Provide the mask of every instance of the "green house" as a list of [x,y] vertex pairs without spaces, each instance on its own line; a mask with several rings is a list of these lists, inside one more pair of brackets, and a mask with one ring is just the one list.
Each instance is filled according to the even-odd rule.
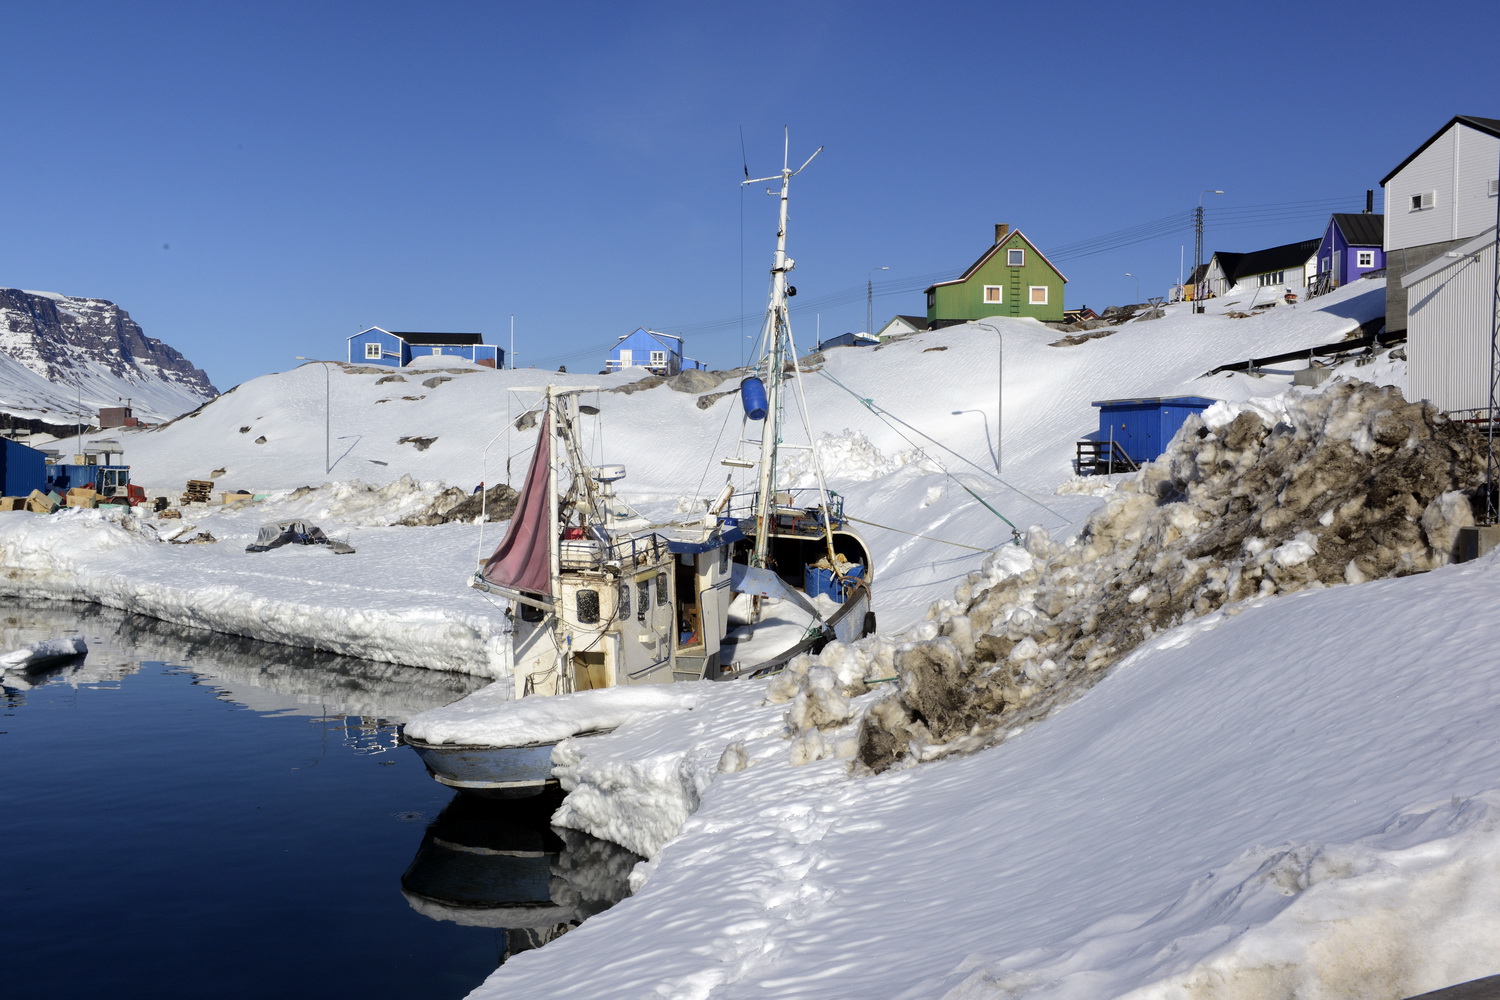
[[995,242],[960,278],[935,284],[927,289],[927,318],[930,326],[947,322],[959,322],[990,317],[1029,317],[1046,321],[1063,321],[1063,286],[1067,280],[1019,230],[1010,231],[1008,225],[996,224]]

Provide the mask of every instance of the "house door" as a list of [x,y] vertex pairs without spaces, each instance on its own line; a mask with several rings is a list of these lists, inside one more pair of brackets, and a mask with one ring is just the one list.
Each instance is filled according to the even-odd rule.
[[619,363],[621,368],[627,368],[632,366],[632,351],[629,349],[621,349],[619,353]]

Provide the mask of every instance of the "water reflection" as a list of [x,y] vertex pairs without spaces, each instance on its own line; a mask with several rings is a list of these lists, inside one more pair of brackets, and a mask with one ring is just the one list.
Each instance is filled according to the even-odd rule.
[[627,897],[629,872],[642,859],[624,848],[575,831],[549,826],[549,818],[559,800],[552,796],[522,802],[492,800],[457,794],[429,826],[414,859],[400,879],[403,895],[414,910],[434,920],[503,930],[503,958],[541,945]]
[[422,711],[450,703],[489,683],[484,678],[357,659],[174,624],[89,604],[7,601],[0,608],[0,652],[58,636],[84,634],[91,650],[83,662],[13,684],[9,673],[0,684],[19,692],[49,681],[80,686],[114,685],[147,663],[185,664],[197,683],[212,688],[218,698],[266,715],[304,716],[329,722],[349,720],[352,746],[374,738],[377,729],[393,749],[396,745],[388,724],[403,722]]

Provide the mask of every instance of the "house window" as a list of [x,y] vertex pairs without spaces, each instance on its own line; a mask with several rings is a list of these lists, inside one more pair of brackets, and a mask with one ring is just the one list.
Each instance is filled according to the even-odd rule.
[[663,351],[653,350],[650,354],[650,362],[652,366],[665,366],[667,359],[667,352]]
[[935,291],[927,291],[927,308],[930,310],[935,307],[936,297]]
[[1048,290],[1047,286],[1029,286],[1029,303],[1033,305],[1044,305],[1048,304]]
[[1331,257],[1322,257],[1319,269],[1319,273],[1328,273],[1331,269]]
[[1375,265],[1375,254],[1373,250],[1362,250],[1357,252],[1357,267],[1362,268],[1373,268]]
[[367,342],[364,346],[364,356],[366,360],[379,360],[382,356],[382,348],[380,342]]
[[999,304],[1003,302],[1002,291],[1002,287],[997,285],[987,285],[983,287],[983,301],[988,304]]
[[1025,253],[1024,248],[1007,249],[1007,265],[1014,267],[1024,266],[1025,262]]
[[1494,197],[1500,194],[1500,178],[1493,178],[1488,180],[1487,185],[1487,196]]
[[431,355],[438,356],[443,354],[443,349],[440,347],[432,347],[431,350]]
[[1258,282],[1259,286],[1263,287],[1283,284],[1285,280],[1285,271],[1277,271],[1275,272],[1269,272],[1258,276]]
[[1411,195],[1409,211],[1420,211],[1430,209],[1434,207],[1435,199],[1435,191],[1429,191]]

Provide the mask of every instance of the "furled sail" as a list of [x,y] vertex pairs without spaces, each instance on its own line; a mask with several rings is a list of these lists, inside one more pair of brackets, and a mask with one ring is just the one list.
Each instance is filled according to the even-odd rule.
[[542,417],[539,439],[512,518],[505,536],[484,565],[482,572],[483,579],[496,586],[539,594],[550,594],[551,584],[549,533],[557,530],[556,525],[550,525],[551,451],[550,412]]

